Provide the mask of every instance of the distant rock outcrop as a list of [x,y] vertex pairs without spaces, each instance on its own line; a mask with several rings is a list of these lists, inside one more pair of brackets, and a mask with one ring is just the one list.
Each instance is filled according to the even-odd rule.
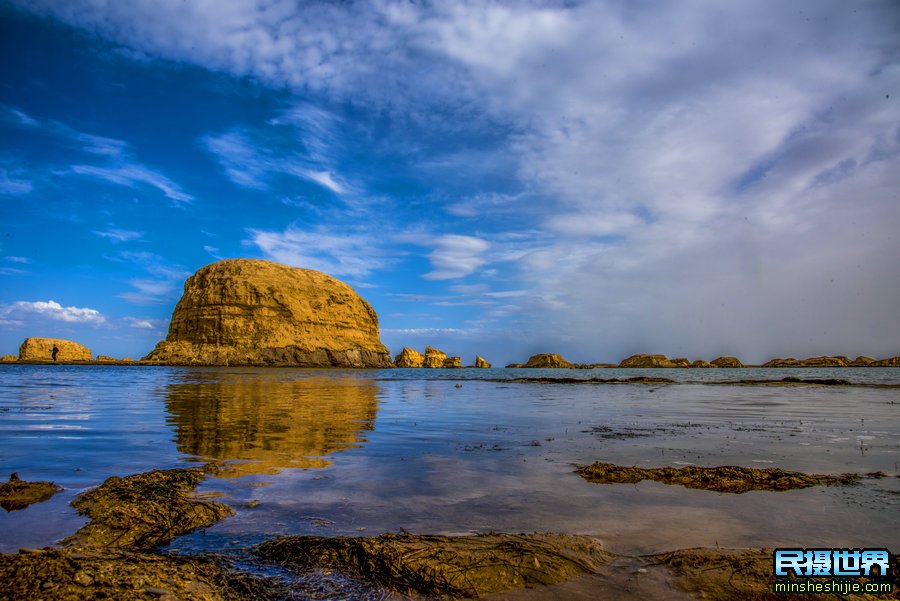
[[618,368],[668,368],[677,366],[664,355],[660,354],[636,354],[625,359],[619,364]]
[[676,367],[687,368],[691,367],[691,363],[689,359],[685,358],[675,358],[671,359],[671,363]]
[[[90,361],[92,357],[91,350],[83,345],[67,340],[51,338],[38,338],[32,337],[26,339],[19,348],[19,361]],[[54,358],[54,348],[58,349]]]
[[174,364],[234,365],[276,365],[310,367],[393,367],[388,350],[380,341],[377,315],[370,305],[345,283],[317,271],[295,268],[268,261],[245,259],[229,259],[204,266],[185,282],[184,293],[173,314],[167,337],[143,360]]
[[442,367],[445,368],[462,368],[461,357],[449,357],[444,360]]
[[400,353],[395,358],[395,366],[399,368],[421,368],[423,365],[424,358],[422,354],[415,350],[407,347],[404,347]]
[[2,355],[4,356],[0,356],[0,363],[9,363],[18,361],[18,357],[15,355]]
[[552,354],[539,354],[531,356],[526,363],[521,367],[528,368],[570,368],[574,366],[560,355],[554,353]]
[[868,366],[875,362],[875,359],[865,356],[857,356],[854,360],[849,363],[849,366],[858,367],[864,366]]
[[704,360],[695,360],[691,365],[692,368],[711,368],[718,367],[713,365],[709,362]]
[[871,366],[876,367],[900,367],[900,356],[893,357],[875,361],[869,365]]
[[[844,356],[823,356],[804,359],[786,358],[775,358],[765,363],[762,367],[767,368],[806,367],[845,367],[855,364]],[[872,362],[867,365],[872,365],[877,362]],[[856,360],[863,359],[869,359],[867,358],[859,358]]]
[[491,364],[484,359],[480,356],[476,356],[474,368],[491,368]]
[[710,362],[713,366],[720,368],[740,368],[744,367],[741,361],[735,357],[731,356],[723,356],[715,359]]
[[429,346],[426,346],[422,367],[427,368],[441,368],[444,366],[444,362],[446,358],[446,354],[439,350]]

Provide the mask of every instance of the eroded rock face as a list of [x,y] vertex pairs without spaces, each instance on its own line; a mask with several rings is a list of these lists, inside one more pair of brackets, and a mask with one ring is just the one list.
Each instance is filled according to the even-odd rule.
[[677,366],[664,355],[660,354],[637,354],[624,359],[619,365],[620,368],[666,368],[675,367]]
[[721,368],[742,368],[743,366],[742,362],[735,357],[731,356],[722,356],[724,357],[719,357],[711,361],[711,365]]
[[476,356],[475,363],[475,368],[484,368],[486,369],[491,368],[491,364],[484,359],[480,356]]
[[447,357],[445,353],[439,350],[429,346],[426,346],[424,359],[423,360],[422,367],[427,368],[442,368]]
[[[19,361],[90,361],[92,357],[91,349],[77,343],[63,339],[30,337],[26,339],[19,348]],[[58,350],[55,359],[52,352],[55,346]]]
[[690,365],[694,368],[711,368],[716,367],[709,362],[704,360],[696,360]]
[[444,360],[443,367],[446,368],[462,368],[461,357],[449,357]]
[[395,358],[395,366],[399,368],[420,368],[423,366],[424,356],[416,350],[406,347],[404,347],[400,353]]
[[900,356],[893,357],[875,361],[870,364],[871,366],[880,367],[900,367]]
[[569,368],[574,366],[566,360],[559,354],[553,354],[538,354],[530,357],[526,364],[521,367],[528,368]]
[[387,349],[380,341],[377,315],[370,305],[345,283],[317,271],[295,268],[267,261],[246,259],[230,259],[207,265],[186,280],[182,297],[174,311],[167,337],[143,360],[177,364],[235,365],[285,365],[307,367],[389,367],[393,365]]

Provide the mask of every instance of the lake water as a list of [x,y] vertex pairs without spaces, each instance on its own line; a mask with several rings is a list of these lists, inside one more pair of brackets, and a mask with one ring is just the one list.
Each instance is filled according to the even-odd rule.
[[[900,388],[873,386],[833,387],[775,387],[703,383],[737,379],[840,378],[864,384],[900,384],[900,368],[740,370],[399,370],[365,371],[282,369],[0,365],[0,478],[15,471],[26,480],[52,480],[66,489],[49,501],[13,513],[0,512],[0,552],[54,544],[85,522],[67,505],[76,494],[112,476],[211,461],[222,463],[226,469],[205,481],[200,492],[220,494],[238,513],[209,529],[177,539],[172,547],[187,551],[246,548],[268,537],[290,534],[350,535],[388,532],[445,533],[553,531],[596,535],[612,551],[634,554],[697,546],[886,547],[900,551]],[[857,486],[819,487],[796,491],[725,494],[648,482],[625,485],[588,484],[572,471],[575,465],[600,461],[648,467],[671,465],[775,467],[814,473],[886,472],[889,478],[865,480]],[[517,376],[628,378],[644,374],[679,379],[677,384],[574,384],[510,382]]]

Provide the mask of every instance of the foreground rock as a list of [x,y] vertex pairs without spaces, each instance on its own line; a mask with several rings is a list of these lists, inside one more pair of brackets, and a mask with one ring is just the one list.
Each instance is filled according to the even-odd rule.
[[[23,361],[90,361],[92,357],[91,350],[84,346],[68,340],[52,338],[42,338],[30,337],[25,340],[20,347],[18,360]],[[54,348],[58,349],[55,359],[52,352]]]
[[185,282],[183,296],[175,308],[167,337],[143,360],[174,364],[236,365],[275,365],[311,367],[389,367],[393,365],[387,349],[380,341],[377,315],[370,305],[349,286],[323,273],[260,260],[232,259],[211,264],[201,269]]
[[[576,472],[590,482],[603,484],[614,483],[635,483],[645,480],[652,480],[671,485],[675,484],[690,488],[740,494],[750,491],[782,491],[806,488],[818,485],[844,485],[857,483],[861,477],[855,474],[827,475],[812,475],[773,468],[758,469],[735,466],[709,467],[687,466],[680,468],[669,467],[651,468],[626,467],[604,462],[597,462],[591,465],[579,467]],[[870,477],[884,477],[879,473],[872,473]]]
[[299,536],[276,539],[261,544],[257,552],[263,559],[298,568],[320,567],[350,571],[365,579],[398,591],[411,591],[428,596],[474,597],[524,587],[555,584],[579,575],[595,571],[610,557],[592,537],[560,534],[535,534],[517,535],[493,534],[459,537],[387,534],[377,537],[335,537]]
[[22,481],[15,472],[10,475],[8,482],[0,484],[0,507],[9,512],[23,509],[32,504],[39,503],[50,499],[53,495],[63,489],[51,482],[42,481],[32,482]]
[[424,356],[417,351],[408,347],[404,347],[400,353],[395,358],[395,366],[398,368],[420,368],[423,366]]
[[0,599],[56,600],[63,599],[75,601],[101,599],[157,599],[161,601],[237,601],[243,599],[263,599],[274,598],[263,581],[229,570],[212,558],[164,556],[116,550],[99,550],[43,549],[0,556]]
[[113,548],[137,550],[150,550],[168,543],[176,537],[199,528],[207,527],[235,512],[223,503],[196,500],[192,495],[193,489],[205,478],[206,472],[200,468],[183,469],[159,470],[128,476],[123,478],[111,477],[98,487],[81,494],[71,504],[80,514],[87,515],[91,521],[77,532],[62,541],[63,545],[82,548]]
[[554,354],[539,354],[531,356],[525,364],[521,366],[524,368],[569,368],[574,366],[561,355],[553,353]]
[[426,345],[422,366],[423,368],[442,368],[447,357],[445,353],[435,348]]

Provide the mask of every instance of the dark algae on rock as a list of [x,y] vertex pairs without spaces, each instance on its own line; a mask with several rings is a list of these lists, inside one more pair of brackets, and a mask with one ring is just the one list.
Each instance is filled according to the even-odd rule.
[[609,557],[596,539],[584,536],[546,533],[514,535],[492,533],[470,536],[435,536],[404,534],[385,534],[378,537],[336,537],[298,536],[275,539],[264,543],[258,547],[258,555],[265,560],[296,568],[322,567],[350,571],[365,579],[398,591],[453,598],[474,597],[524,587],[554,584],[582,574],[595,572]]
[[207,527],[235,512],[223,503],[196,500],[191,492],[204,479],[206,472],[201,467],[165,470],[156,470],[122,478],[110,477],[101,486],[81,494],[71,503],[79,512],[90,517],[91,521],[77,532],[61,542],[68,546],[115,548],[142,550],[150,550],[169,542],[178,536],[199,528]]
[[236,601],[242,599],[269,599],[268,586],[261,580],[246,576],[225,567],[214,558],[168,556],[119,550],[100,550],[45,549],[24,551],[17,554],[0,554],[0,600],[44,600],[48,601],[69,600],[75,601],[101,599],[180,601]]
[[[812,475],[775,468],[749,468],[737,466],[703,467],[698,466],[647,468],[619,466],[611,463],[596,462],[590,465],[577,467],[576,472],[589,482],[602,484],[619,483],[637,483],[644,480],[652,480],[671,485],[679,485],[690,488],[740,494],[750,491],[782,491],[806,488],[819,485],[844,485],[857,483],[861,478],[858,474],[826,475]],[[876,478],[885,476],[880,473],[874,473],[866,476]]]

